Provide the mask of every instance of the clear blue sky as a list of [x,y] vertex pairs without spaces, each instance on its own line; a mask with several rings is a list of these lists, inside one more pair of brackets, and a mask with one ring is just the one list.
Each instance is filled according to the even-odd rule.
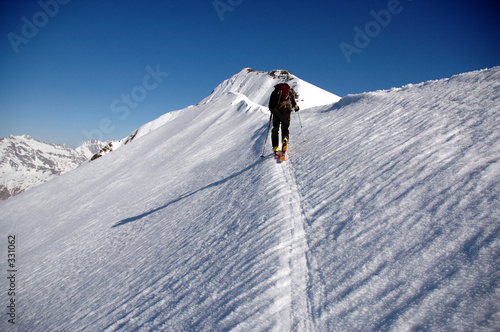
[[303,79],[338,95],[383,89],[447,77],[460,73],[500,65],[500,2],[496,0],[460,1],[389,0],[379,1],[340,0],[336,1],[186,0],[103,1],[91,0],[5,0],[0,6],[1,19],[0,28],[0,136],[27,134],[45,142],[64,143],[74,148],[90,136],[102,135],[102,139],[121,139],[141,125],[167,112],[195,104],[208,95],[220,83],[246,67],[261,70],[286,69]]

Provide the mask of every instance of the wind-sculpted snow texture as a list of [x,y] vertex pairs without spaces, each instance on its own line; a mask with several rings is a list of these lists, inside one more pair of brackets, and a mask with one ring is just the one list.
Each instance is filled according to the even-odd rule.
[[[303,142],[297,119],[293,114],[288,162],[276,163],[268,146],[265,160],[260,157],[269,117],[260,85],[271,89],[277,80],[264,73],[245,70],[217,88],[212,95],[199,104],[161,118],[162,125],[146,124],[149,132],[109,154],[23,194],[0,203],[0,236],[16,235],[20,272],[16,328],[20,331],[370,331],[494,331],[500,329],[499,194],[500,164],[500,68],[495,68],[416,85],[346,97],[336,104],[338,97],[320,90],[301,93],[301,99],[316,97],[301,113],[307,142]],[[0,322],[1,330],[12,328],[4,316]],[[0,286],[5,291],[9,286],[3,277]]]
[[315,326],[320,330],[357,331],[457,330],[470,331],[494,331],[500,328],[499,270],[500,188],[500,70],[496,69],[457,76],[450,79],[361,95],[341,107],[321,109],[307,124],[310,129],[329,123],[330,136],[308,132],[314,137],[302,148],[306,151],[318,147],[320,157],[303,152],[294,165],[306,215],[311,282],[310,286]]

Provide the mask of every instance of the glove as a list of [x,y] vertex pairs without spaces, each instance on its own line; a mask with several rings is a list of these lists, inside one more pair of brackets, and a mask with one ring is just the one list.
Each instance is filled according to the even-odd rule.
[[298,112],[300,108],[299,107],[297,104],[295,107],[295,112]]

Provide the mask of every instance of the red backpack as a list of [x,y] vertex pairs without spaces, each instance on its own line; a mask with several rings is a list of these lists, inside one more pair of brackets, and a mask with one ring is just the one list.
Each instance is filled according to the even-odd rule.
[[271,97],[270,108],[275,108],[279,110],[280,110],[284,108],[288,111],[291,111],[292,107],[291,97],[290,92],[290,86],[286,83],[282,83],[275,85],[275,89]]

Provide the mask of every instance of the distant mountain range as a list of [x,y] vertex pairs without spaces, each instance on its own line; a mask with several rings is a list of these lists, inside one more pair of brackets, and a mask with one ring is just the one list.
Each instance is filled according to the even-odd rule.
[[10,137],[0,139],[0,200],[4,200],[23,192],[28,189],[43,183],[51,179],[74,169],[90,159],[93,155],[100,151],[107,143],[96,140],[87,141],[77,148],[73,149],[63,144],[46,143],[38,141],[28,135],[16,136],[11,135]]

